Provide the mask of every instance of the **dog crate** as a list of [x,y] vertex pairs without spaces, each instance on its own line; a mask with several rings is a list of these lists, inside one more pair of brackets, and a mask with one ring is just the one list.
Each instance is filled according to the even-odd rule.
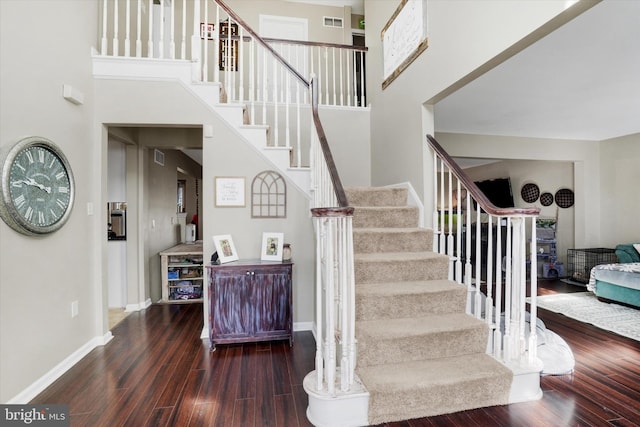
[[586,284],[589,282],[591,269],[597,265],[614,263],[618,262],[614,249],[608,248],[590,248],[588,249],[568,249],[567,254],[567,275],[569,279]]

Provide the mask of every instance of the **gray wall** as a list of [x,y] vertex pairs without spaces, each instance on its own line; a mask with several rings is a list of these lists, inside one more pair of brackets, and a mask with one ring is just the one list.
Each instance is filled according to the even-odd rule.
[[[29,237],[19,234],[0,221],[0,401],[5,402],[12,398],[93,339],[104,334],[103,326],[96,316],[104,302],[94,273],[96,254],[100,249],[99,239],[105,235],[103,225],[98,219],[104,205],[97,200],[92,187],[96,172],[93,161],[95,154],[93,115],[94,86],[89,53],[97,34],[97,2],[69,0],[47,1],[32,1],[2,0],[0,4],[0,85],[0,147],[6,148],[22,137],[36,135],[51,139],[62,148],[69,160],[76,180],[76,198],[70,219],[61,230],[44,237]],[[84,105],[75,105],[62,98],[62,84],[70,84],[84,95]],[[79,316],[71,318],[71,304],[78,300]],[[95,215],[87,214],[90,207]]]

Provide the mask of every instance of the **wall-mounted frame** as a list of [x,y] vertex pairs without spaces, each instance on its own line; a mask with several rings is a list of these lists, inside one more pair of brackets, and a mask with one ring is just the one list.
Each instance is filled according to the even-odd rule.
[[221,264],[229,262],[238,260],[239,257],[237,252],[231,235],[217,235],[213,237],[214,245],[216,249],[218,255],[218,259]]
[[286,189],[286,183],[283,177],[277,171],[267,170],[256,175],[251,184],[251,214],[252,218],[286,218],[286,200],[287,196]]
[[215,177],[215,207],[243,207],[246,205],[245,198],[245,177]]
[[402,0],[398,7],[381,32],[383,51],[383,78],[382,89],[384,89],[397,77],[428,47],[427,32],[427,0]]
[[202,22],[200,25],[200,35],[201,39],[214,40],[214,24],[212,23],[208,23],[206,24]]
[[283,257],[283,233],[264,232],[262,236],[261,256],[261,260],[268,261],[282,261]]

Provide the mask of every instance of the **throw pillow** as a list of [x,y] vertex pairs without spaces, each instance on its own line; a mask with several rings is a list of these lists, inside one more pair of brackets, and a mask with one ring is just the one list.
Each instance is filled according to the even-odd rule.
[[634,247],[640,256],[640,243],[636,243],[632,245],[634,246]]

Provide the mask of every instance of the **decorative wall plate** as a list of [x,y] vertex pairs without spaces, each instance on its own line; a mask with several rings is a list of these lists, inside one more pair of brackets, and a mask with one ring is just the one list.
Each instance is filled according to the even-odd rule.
[[522,186],[521,191],[521,195],[523,200],[527,203],[533,203],[537,201],[540,195],[540,191],[538,186],[533,183],[527,183]]
[[571,189],[564,188],[557,191],[555,195],[555,201],[558,206],[562,208],[568,208],[574,205],[574,193]]
[[553,203],[554,199],[554,197],[551,193],[547,192],[545,192],[540,195],[540,202],[542,205],[543,206],[549,206]]

